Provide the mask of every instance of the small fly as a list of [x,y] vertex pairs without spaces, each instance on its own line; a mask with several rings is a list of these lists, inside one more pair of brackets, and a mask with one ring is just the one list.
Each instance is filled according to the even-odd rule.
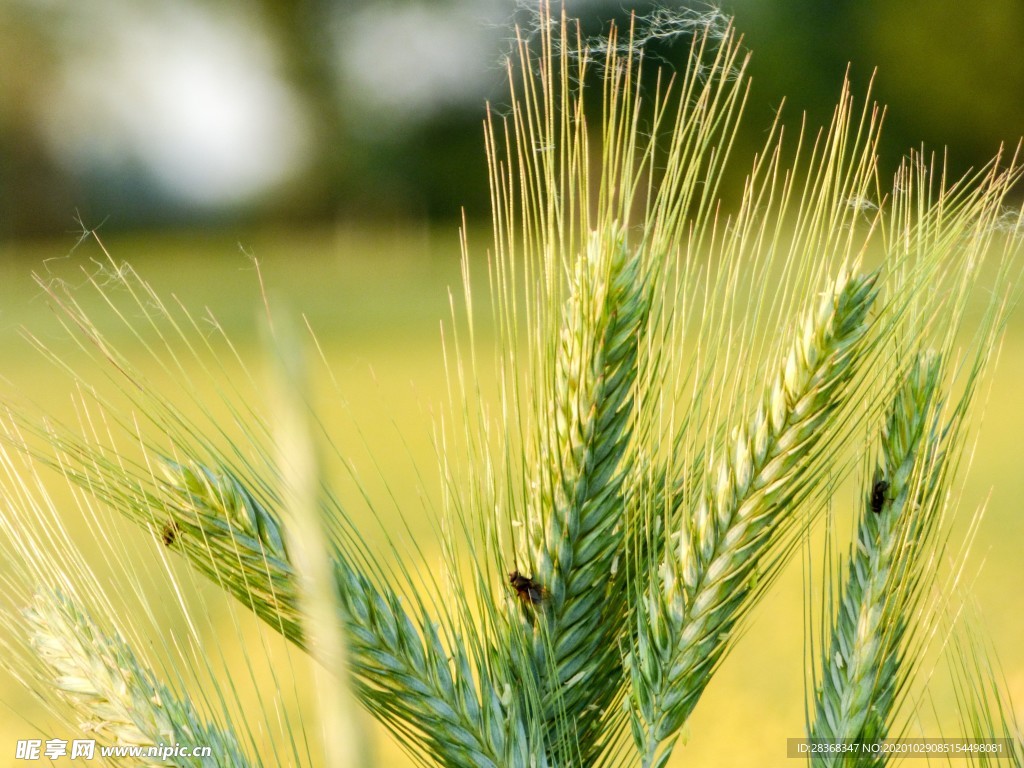
[[519,599],[523,604],[534,605],[538,605],[544,600],[548,593],[544,587],[533,580],[521,574],[517,569],[509,574],[509,583],[516,592]]
[[171,520],[164,525],[161,532],[161,539],[164,545],[170,547],[175,543],[180,532],[180,528],[176,520]]
[[889,488],[889,483],[884,480],[878,480],[873,487],[870,500],[870,506],[872,511],[877,514],[881,513],[886,499],[886,493]]

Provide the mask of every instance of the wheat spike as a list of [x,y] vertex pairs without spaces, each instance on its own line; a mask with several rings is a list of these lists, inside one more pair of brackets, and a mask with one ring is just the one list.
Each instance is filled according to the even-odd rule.
[[621,668],[616,641],[624,615],[620,584],[612,576],[612,562],[622,551],[623,478],[629,471],[630,425],[639,340],[643,332],[648,307],[641,259],[617,236],[595,233],[585,254],[579,259],[571,294],[566,305],[557,363],[557,378],[545,430],[547,455],[541,458],[534,514],[536,577],[551,594],[536,623],[534,656],[552,734],[550,750],[556,754],[578,744],[583,764],[596,741],[601,717],[617,687]]
[[[900,679],[900,650],[913,607],[913,582],[910,578],[927,542],[927,537],[906,538],[910,530],[924,531],[920,524],[912,526],[911,518],[935,513],[934,504],[922,504],[930,494],[920,484],[937,470],[932,464],[938,454],[937,436],[929,432],[940,367],[936,356],[921,356],[894,399],[885,428],[881,465],[876,469],[868,490],[830,643],[823,649],[825,666],[817,695],[814,722],[810,730],[811,739],[876,741],[885,738]],[[814,765],[846,765],[847,756],[817,756]]]
[[[342,554],[335,552],[335,573],[355,690],[367,708],[448,765],[485,768],[507,765],[528,765],[534,749],[526,732],[515,728],[516,717],[506,706],[507,695],[489,682],[489,672],[471,663],[466,645],[456,639],[446,644],[421,605],[418,618],[411,615],[394,592],[379,588],[347,564]],[[168,463],[168,483],[159,506],[172,511],[181,528],[181,550],[190,562],[299,647],[307,647],[299,608],[296,572],[282,545],[279,515],[261,502],[225,469],[213,470],[199,463]]]
[[671,752],[673,737],[690,714],[726,648],[731,631],[747,603],[760,559],[776,540],[793,502],[807,494],[806,484],[815,482],[815,451],[840,413],[862,354],[868,322],[867,315],[875,296],[875,276],[847,277],[841,274],[806,318],[797,339],[776,374],[753,420],[735,436],[730,453],[710,469],[707,490],[701,494],[680,534],[678,549],[663,563],[661,575],[639,608],[637,649],[630,653],[630,669],[634,688],[630,704],[633,731],[646,766],[662,766]]
[[52,685],[77,714],[80,728],[107,745],[211,747],[211,758],[140,758],[147,765],[175,765],[186,766],[215,765],[227,768],[240,768],[252,764],[240,748],[236,738],[223,727],[205,722],[187,699],[183,699],[157,681],[151,671],[142,664],[120,636],[103,632],[68,596],[55,592],[39,592],[24,614],[30,635],[29,642],[42,664],[36,671],[41,687]]

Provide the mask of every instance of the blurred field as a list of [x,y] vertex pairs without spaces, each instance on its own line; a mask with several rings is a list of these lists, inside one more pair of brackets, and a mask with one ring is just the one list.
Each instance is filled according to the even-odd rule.
[[[328,431],[343,453],[355,459],[365,485],[394,519],[362,521],[368,539],[383,546],[382,523],[402,541],[421,545],[432,568],[439,555],[424,498],[436,501],[438,480],[431,439],[432,419],[444,411],[445,383],[439,327],[449,315],[448,289],[460,295],[457,232],[401,229],[392,231],[327,230],[251,233],[242,238],[202,234],[110,239],[106,245],[117,261],[127,261],[165,297],[176,296],[194,311],[208,306],[235,340],[254,372],[262,367],[257,331],[263,304],[256,272],[242,250],[257,257],[274,312],[304,313],[319,337],[338,386],[337,392],[326,381],[319,392]],[[750,628],[709,689],[688,726],[688,745],[678,750],[673,765],[786,766],[785,739],[803,734],[803,616],[800,562],[791,567],[756,613]],[[1024,484],[1020,446],[1024,427],[1021,387],[1024,376],[1024,319],[1018,311],[1011,322],[964,493],[960,531],[966,527],[966,516],[989,497],[988,510],[969,568],[986,623],[1018,702],[1024,702],[1024,613],[1018,592],[1024,580],[1024,516],[1021,512]],[[66,241],[0,246],[0,356],[5,397],[19,402],[27,395],[48,415],[69,419],[73,414],[67,384],[18,334],[25,325],[59,351],[72,352],[31,272],[40,271],[72,281],[80,266],[102,256],[91,241],[69,254],[74,243],[70,235]],[[12,711],[0,715],[0,754],[12,754],[14,739],[31,737],[40,714],[16,686],[0,679],[0,698]],[[486,296],[485,234],[473,233],[478,303]],[[223,651],[230,658],[232,644],[254,636],[254,628],[243,621],[238,629],[225,617]],[[379,766],[410,765],[381,733],[376,739]],[[173,396],[182,383],[164,378],[167,393]],[[491,339],[485,331],[478,340],[485,351]],[[406,529],[399,525],[397,509],[405,510]],[[943,735],[957,735],[952,719]],[[276,671],[290,681],[292,668]],[[68,735],[56,729],[42,737]]]

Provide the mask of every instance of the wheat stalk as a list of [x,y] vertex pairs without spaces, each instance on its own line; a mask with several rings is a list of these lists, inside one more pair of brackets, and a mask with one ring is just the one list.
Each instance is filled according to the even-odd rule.
[[[514,89],[510,116],[499,128],[489,119],[487,136],[495,224],[497,322],[506,335],[502,354],[516,350],[525,329],[529,362],[524,368],[513,354],[500,362],[509,392],[524,393],[502,407],[519,429],[521,446],[505,465],[522,470],[524,495],[511,503],[512,525],[522,525],[523,539],[513,555],[546,594],[542,605],[514,609],[518,618],[507,642],[515,686],[540,699],[548,759],[559,765],[593,765],[601,753],[612,751],[623,721],[617,703],[625,687],[620,644],[631,608],[625,594],[631,485],[638,457],[655,429],[636,398],[658,386],[664,370],[652,349],[667,342],[672,296],[666,278],[683,240],[705,225],[708,209],[692,204],[695,196],[715,187],[743,94],[739,47],[724,25],[695,24],[691,63],[679,82],[674,116],[667,92],[656,91],[651,115],[641,112],[641,46],[632,29],[620,39],[614,29],[605,42],[583,41],[564,11],[559,19],[542,2],[536,37],[517,35],[518,71],[509,70]],[[596,69],[606,102],[599,129],[589,127],[583,85]],[[662,124],[671,124],[671,135],[662,145],[657,134]],[[644,188],[653,174],[664,174],[660,185]],[[526,301],[520,304],[518,282],[525,279]],[[508,556],[499,541],[494,548],[496,559]],[[601,158],[598,172],[591,176],[595,154]],[[511,488],[521,481],[514,474],[507,479]]]
[[[511,674],[494,668],[493,650],[472,638],[463,639],[451,623],[430,613],[419,596],[413,595],[415,614],[406,609],[396,592],[379,586],[348,563],[358,562],[372,570],[359,539],[327,541],[335,567],[334,577],[343,609],[342,621],[348,639],[354,688],[364,706],[389,725],[410,750],[423,751],[448,764],[458,766],[533,765],[544,738],[538,724],[523,723],[523,705],[510,691]],[[298,596],[299,582],[290,556],[275,498],[264,483],[246,484],[226,467],[214,468],[193,460],[167,460],[139,434],[135,439],[145,446],[155,467],[139,467],[100,446],[95,436],[76,437],[69,431],[42,430],[39,434],[57,450],[58,458],[34,451],[19,439],[12,444],[61,472],[71,481],[148,530],[293,643],[308,648]],[[161,428],[184,447],[191,443],[197,431],[164,402],[143,403],[148,414],[169,413]],[[329,493],[325,500],[325,517],[335,524],[345,516]],[[111,356],[117,352],[100,337],[95,344]],[[88,333],[95,331],[84,315],[76,323]],[[128,361],[119,361],[119,370],[135,375]],[[131,391],[146,392],[142,382]],[[162,479],[151,476],[159,467]]]

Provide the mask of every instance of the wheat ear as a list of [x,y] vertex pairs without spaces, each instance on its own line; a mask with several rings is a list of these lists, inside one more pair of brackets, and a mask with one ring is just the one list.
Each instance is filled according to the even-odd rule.
[[542,427],[546,435],[532,511],[536,576],[550,594],[534,626],[534,656],[552,739],[548,750],[553,754],[579,749],[578,758],[586,762],[599,734],[601,717],[622,676],[617,641],[624,613],[621,583],[612,578],[613,562],[622,553],[623,479],[629,468],[633,389],[637,372],[638,342],[645,325],[648,305],[641,259],[627,248],[620,234],[595,233],[578,262],[570,296],[565,307],[556,367],[556,378],[548,418]]
[[[506,403],[524,446],[521,477],[518,456],[511,461],[510,488],[523,485],[523,497],[510,503],[514,524],[525,523],[523,540],[516,531],[516,560],[548,594],[540,606],[517,609],[507,646],[514,683],[522,682],[524,705],[540,707],[548,760],[561,765],[590,765],[623,734],[623,712],[616,705],[625,687],[621,646],[630,609],[626,586],[628,484],[636,471],[637,448],[654,435],[657,416],[636,407],[640,391],[652,392],[665,373],[661,350],[672,322],[673,300],[667,278],[686,243],[695,250],[711,211],[697,201],[717,188],[720,161],[728,152],[742,102],[742,53],[720,15],[693,21],[691,58],[674,91],[658,80],[650,112],[642,109],[642,43],[634,42],[633,25],[592,47],[563,9],[560,18],[542,1],[535,36],[517,34],[518,72],[513,67],[511,113],[498,130],[489,118],[487,134],[497,266],[494,295],[505,348],[501,363],[510,398]],[[592,76],[603,94],[601,124],[590,122],[584,100]],[[521,337],[528,340],[526,369],[519,367]],[[519,279],[525,279],[525,303],[517,296]],[[498,545],[495,556],[506,559],[508,550]]]
[[108,745],[130,745],[142,747],[174,746],[211,746],[211,758],[140,758],[146,765],[217,766],[240,768],[252,764],[242,751],[235,736],[223,727],[205,722],[190,703],[159,683],[151,671],[143,665],[119,635],[104,633],[68,596],[48,590],[37,594],[32,604],[24,613],[30,635],[29,642],[41,662],[37,674],[51,678],[39,680],[44,685],[55,686],[61,697],[77,711],[82,729]]
[[645,766],[662,766],[668,760],[677,732],[691,712],[728,644],[731,632],[756,589],[751,582],[765,553],[779,538],[780,529],[794,521],[789,508],[806,494],[821,472],[820,443],[837,421],[865,347],[867,315],[875,296],[875,275],[849,278],[842,273],[800,325],[799,334],[751,422],[734,433],[729,454],[710,469],[706,492],[701,492],[688,521],[680,530],[678,552],[670,553],[638,609],[636,647],[628,654],[633,687],[629,701],[633,734]]
[[[392,591],[378,588],[335,551],[335,573],[354,687],[363,704],[383,721],[447,765],[481,768],[528,765],[535,747],[524,729],[514,727],[518,719],[506,708],[507,695],[489,682],[489,671],[471,663],[468,647],[456,637],[445,643],[422,604],[415,619]],[[299,647],[306,648],[298,597],[298,582],[294,567],[283,547],[279,516],[226,470],[213,470],[197,463],[170,463],[164,499],[153,499],[152,507],[169,510],[179,531],[174,543],[196,568],[219,584]]]
[[[934,474],[938,445],[931,427],[940,366],[936,355],[922,355],[897,393],[889,413],[882,442],[882,458],[868,489],[830,642],[823,652],[824,668],[815,703],[815,718],[809,733],[812,739],[877,741],[886,737],[899,683],[905,676],[900,673],[901,647],[915,601],[915,565],[928,539],[908,540],[908,531],[923,531],[911,518],[934,513],[935,507],[926,500],[935,497],[923,486]],[[818,755],[811,763],[822,766],[847,765],[848,755]]]

